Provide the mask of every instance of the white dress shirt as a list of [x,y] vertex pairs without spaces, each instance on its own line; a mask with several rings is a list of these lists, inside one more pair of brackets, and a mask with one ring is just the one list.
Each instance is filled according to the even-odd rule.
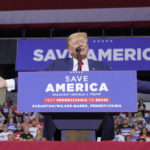
[[[82,59],[83,65],[80,67],[82,67],[82,71],[89,71],[89,67],[87,58],[86,57],[83,61]],[[77,71],[78,67],[78,60],[74,58],[73,59],[73,71]]]

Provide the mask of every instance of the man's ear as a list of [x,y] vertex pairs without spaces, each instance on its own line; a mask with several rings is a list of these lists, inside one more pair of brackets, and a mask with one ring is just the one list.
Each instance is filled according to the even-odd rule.
[[68,47],[68,50],[70,54],[72,54],[72,50]]

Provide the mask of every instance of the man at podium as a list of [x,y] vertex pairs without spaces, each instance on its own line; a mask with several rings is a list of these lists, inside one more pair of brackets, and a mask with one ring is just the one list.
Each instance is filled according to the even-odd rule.
[[[52,61],[52,62],[48,68],[45,69],[48,71],[90,71],[107,70],[111,70],[109,66],[105,63],[97,61],[89,60],[87,59],[88,51],[88,43],[87,34],[83,32],[79,32],[70,35],[67,40],[67,48],[72,57],[72,58],[59,59]],[[114,138],[114,127],[113,118],[111,115],[103,113],[101,113],[101,115],[103,118],[103,122],[101,126],[101,140],[113,140]],[[45,113],[44,122],[44,135],[48,140],[52,140],[53,137],[55,132],[56,128],[55,124],[54,124],[51,116],[50,113]],[[14,90],[17,88],[17,79],[4,80],[3,78],[0,78],[0,88],[7,88],[9,91]]]

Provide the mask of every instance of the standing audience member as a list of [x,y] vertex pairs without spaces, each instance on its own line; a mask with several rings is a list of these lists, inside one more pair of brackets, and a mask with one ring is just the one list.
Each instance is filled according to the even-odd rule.
[[146,106],[143,101],[143,99],[140,99],[139,101],[138,108],[138,112],[141,112],[143,117],[145,117],[145,112]]
[[6,123],[7,127],[8,127],[8,131],[13,132],[17,129],[17,125],[18,124],[14,123],[14,118],[10,117],[12,118],[9,118],[8,123]]
[[9,106],[7,101],[5,101],[2,107],[2,112],[5,118],[7,119],[8,118],[8,114],[10,106]]

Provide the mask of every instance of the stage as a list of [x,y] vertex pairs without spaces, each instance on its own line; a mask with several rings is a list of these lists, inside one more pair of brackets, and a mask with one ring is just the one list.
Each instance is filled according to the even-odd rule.
[[39,142],[35,142],[17,141],[4,141],[0,142],[0,150],[37,150],[130,150],[128,149],[135,150],[149,150],[150,148],[150,142],[112,142],[114,141],[106,142],[108,141],[102,142],[51,142],[47,141]]

